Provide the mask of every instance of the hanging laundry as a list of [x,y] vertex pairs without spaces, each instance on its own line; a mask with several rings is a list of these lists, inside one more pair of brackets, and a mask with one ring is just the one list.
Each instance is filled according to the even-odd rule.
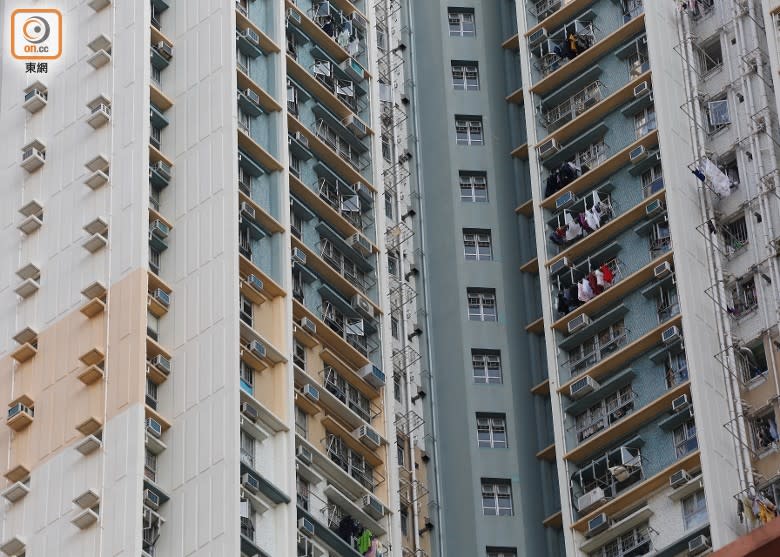
[[601,270],[600,268],[599,268],[594,271],[594,276],[595,274],[597,284],[602,288],[606,288],[607,285],[604,278],[604,274]]
[[586,302],[592,299],[595,295],[587,278],[587,277],[581,280],[578,284],[578,297],[582,302]]
[[697,168],[690,171],[699,179],[699,180],[703,182],[706,180],[706,176]]
[[585,211],[578,214],[578,219],[577,217],[578,222],[584,231],[588,233],[592,232],[594,229],[590,227],[587,220]]
[[614,277],[612,270],[607,264],[603,264],[600,268],[601,272],[603,273],[604,279],[606,286],[611,286]]
[[564,211],[564,219],[566,226],[566,233],[565,240],[569,242],[582,236],[583,232],[582,227],[574,219],[570,213]]
[[560,316],[566,315],[569,311],[569,307],[565,295],[563,291],[558,291],[557,298],[557,308],[556,308]]
[[587,223],[591,230],[595,230],[599,228],[601,224],[601,215],[596,204],[590,209],[586,210],[585,214],[585,218]]
[[721,197],[725,197],[731,194],[731,180],[708,158],[704,158],[701,162],[698,169],[708,179],[713,190],[716,193]]
[[593,292],[594,296],[599,294],[603,291],[603,287],[598,284],[597,279],[594,273],[590,273],[587,277],[588,281]]
[[368,529],[364,529],[357,541],[357,549],[361,554],[365,554],[371,547],[371,541],[373,537],[373,533]]

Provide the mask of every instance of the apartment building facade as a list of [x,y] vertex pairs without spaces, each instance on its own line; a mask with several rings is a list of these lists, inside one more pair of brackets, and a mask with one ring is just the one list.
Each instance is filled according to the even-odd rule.
[[[413,315],[390,322],[401,282],[391,252],[414,241],[397,235],[398,209],[385,200],[387,159],[381,139],[389,89],[379,85],[392,82],[387,39],[400,37],[396,12],[363,0],[189,2],[88,0],[58,5],[63,17],[63,56],[40,75],[25,74],[25,63],[3,56],[0,124],[8,148],[3,150],[2,331],[0,366],[9,410],[1,441],[5,450],[1,551],[7,555],[297,555],[303,557],[420,554],[427,514],[425,441],[412,436],[421,423],[415,388]],[[2,18],[8,23],[12,10],[29,6],[7,1]]]

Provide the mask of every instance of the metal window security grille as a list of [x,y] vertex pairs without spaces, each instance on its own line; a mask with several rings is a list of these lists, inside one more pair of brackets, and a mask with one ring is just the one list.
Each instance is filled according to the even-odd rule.
[[248,365],[247,365],[243,360],[240,364],[240,378],[241,388],[246,392],[251,395],[253,394],[254,390],[253,388],[254,384],[254,370]]
[[294,340],[294,351],[293,360],[295,365],[304,370],[306,369],[306,348],[300,343],[296,340]]
[[492,292],[479,292],[469,291],[467,296],[468,302],[468,315],[470,320],[483,321],[497,321],[496,295]]
[[689,376],[688,373],[687,361],[684,352],[674,354],[667,354],[665,365],[666,388],[671,389],[687,381]]
[[496,384],[501,384],[503,381],[500,354],[493,354],[472,352],[472,363],[473,375],[475,383]]
[[462,145],[483,145],[484,143],[482,120],[480,119],[456,119],[455,125],[456,131],[456,143]]
[[299,476],[296,476],[296,501],[298,505],[305,510],[309,511],[309,504],[310,486],[308,482]]
[[669,319],[680,312],[679,300],[676,287],[670,288],[661,288],[657,298],[657,311],[659,323],[661,323]]
[[473,261],[488,260],[492,260],[492,244],[490,232],[464,232],[463,235],[465,259]]
[[692,419],[675,429],[673,433],[676,455],[678,459],[698,449],[698,443],[696,433],[695,421]]
[[481,489],[483,514],[487,516],[509,516],[513,515],[513,507],[511,485],[507,482],[489,482],[483,481]]
[[249,434],[242,430],[240,436],[240,457],[242,462],[253,468],[255,464],[255,441]]
[[467,202],[488,202],[488,188],[486,176],[482,175],[467,175],[461,174],[459,184],[461,195],[461,200]]
[[653,106],[646,108],[641,112],[635,116],[634,121],[636,138],[638,139],[657,128],[657,124],[655,110]]
[[661,190],[664,186],[662,164],[658,164],[641,174],[641,181],[643,189],[643,194],[645,198],[649,197]]
[[507,448],[507,437],[505,416],[497,416],[483,415],[477,414],[477,434],[479,447],[494,448]]
[[575,418],[575,426],[578,442],[582,442],[603,430],[610,427],[618,421],[633,412],[636,396],[630,385],[618,390],[593,406]]
[[746,279],[738,280],[728,289],[728,293],[731,299],[731,305],[726,308],[729,315],[734,319],[739,319],[750,313],[758,308],[758,300],[755,279],[751,277]]
[[300,435],[302,438],[306,439],[308,431],[308,416],[302,408],[295,406],[295,425],[296,433]]
[[569,352],[567,365],[571,370],[572,376],[583,372],[602,359],[606,357],[626,343],[628,332],[622,319],[614,324],[607,327]]

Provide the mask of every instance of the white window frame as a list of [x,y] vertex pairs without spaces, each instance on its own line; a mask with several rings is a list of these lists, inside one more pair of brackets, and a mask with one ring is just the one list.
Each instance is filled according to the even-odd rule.
[[475,383],[484,384],[503,384],[503,376],[501,364],[501,357],[499,353],[493,353],[476,351],[472,351],[472,372]]
[[492,322],[498,321],[497,310],[497,301],[495,291],[477,291],[471,290],[467,292],[468,316],[469,320],[473,321]]
[[513,516],[514,512],[511,483],[509,482],[491,480],[489,481],[483,480],[481,483],[481,500],[483,515],[488,516]]
[[479,67],[477,62],[451,62],[451,71],[453,86],[454,89],[460,91],[475,91],[480,90]]
[[469,202],[480,203],[489,201],[488,194],[487,176],[483,174],[465,174],[461,173],[459,177],[460,198],[462,202]]
[[708,515],[706,504],[706,498],[704,490],[699,490],[681,500],[681,505],[684,528],[687,531],[706,523]]
[[478,447],[483,448],[508,448],[508,440],[506,422],[506,418],[504,414],[480,414],[478,413],[476,417],[477,425],[477,433]]
[[466,117],[462,117],[455,120],[456,140],[456,144],[460,145],[477,146],[484,145],[484,128],[482,118]]
[[463,231],[464,254],[466,261],[489,261],[493,259],[492,246],[492,236],[490,231]]
[[649,133],[657,128],[657,120],[654,105],[650,105],[634,116],[635,131],[636,139],[638,139]]
[[468,11],[456,9],[450,9],[448,12],[448,17],[449,35],[453,37],[470,37],[476,35],[476,30],[475,13],[471,10]]
[[698,441],[696,442],[697,447],[691,448],[687,447],[689,441],[693,439],[697,439],[697,435],[695,421],[691,419],[673,430],[673,436],[676,458],[682,458],[688,454],[696,450],[698,446]]

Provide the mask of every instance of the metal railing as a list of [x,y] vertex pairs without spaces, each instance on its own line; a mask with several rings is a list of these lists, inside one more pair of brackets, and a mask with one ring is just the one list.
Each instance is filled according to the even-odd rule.
[[599,80],[597,80],[582,89],[563,102],[547,111],[542,113],[542,123],[548,131],[553,131],[572,120],[602,100],[607,87]]
[[608,401],[603,405],[598,414],[594,414],[588,421],[577,425],[576,430],[578,443],[581,443],[596,434],[609,428],[630,414],[635,410],[635,403],[638,397],[634,391],[627,392],[618,394],[617,398]]
[[320,251],[321,258],[334,270],[359,290],[365,294],[376,284],[376,280],[371,276],[357,270],[354,265],[349,265],[345,263],[345,257],[333,247],[333,244],[328,241],[321,241],[316,244]]
[[615,335],[608,341],[591,352],[586,355],[576,359],[569,359],[563,365],[570,368],[571,374],[573,376],[579,375],[600,361],[618,350],[627,343],[630,331],[626,329],[622,333]]

